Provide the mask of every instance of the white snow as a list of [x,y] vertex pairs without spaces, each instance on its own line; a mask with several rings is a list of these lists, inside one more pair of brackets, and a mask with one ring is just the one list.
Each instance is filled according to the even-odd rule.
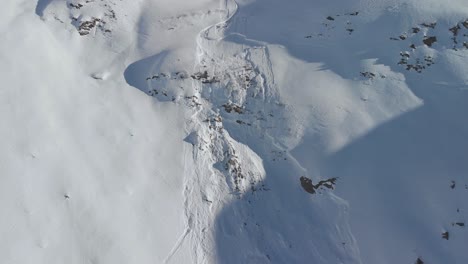
[[[0,15],[0,118],[4,121],[0,129],[0,263],[416,263],[418,258],[425,263],[467,263],[468,161],[468,59],[468,3],[463,0],[438,1],[394,0],[311,1],[251,0],[143,0],[129,1],[107,0],[3,0]],[[337,177],[335,189],[321,188],[312,194],[301,186],[301,176],[311,179],[314,184]],[[441,236],[448,231],[448,241]]]

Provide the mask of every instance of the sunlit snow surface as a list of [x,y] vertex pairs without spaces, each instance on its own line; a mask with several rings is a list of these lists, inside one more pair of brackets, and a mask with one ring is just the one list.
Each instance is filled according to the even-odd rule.
[[[461,0],[441,1],[391,0],[290,0],[198,0],[194,1],[172,0],[3,0],[0,15],[0,114],[3,124],[0,129],[0,263],[290,263],[468,263],[468,203],[468,2]],[[322,186],[312,192],[299,178],[310,179],[313,186]],[[324,184],[336,178],[333,185]]]

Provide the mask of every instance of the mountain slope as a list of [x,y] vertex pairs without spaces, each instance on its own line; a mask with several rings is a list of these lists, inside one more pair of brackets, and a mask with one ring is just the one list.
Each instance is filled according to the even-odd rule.
[[6,125],[2,127],[1,176],[3,216],[1,222],[0,256],[5,263],[417,263],[466,263],[468,256],[464,250],[468,238],[465,227],[467,214],[468,128],[464,116],[467,110],[468,5],[462,1],[392,1],[263,1],[180,1],[86,1],[40,0],[36,2],[6,0],[0,21],[2,37],[0,73],[3,81],[1,115]]

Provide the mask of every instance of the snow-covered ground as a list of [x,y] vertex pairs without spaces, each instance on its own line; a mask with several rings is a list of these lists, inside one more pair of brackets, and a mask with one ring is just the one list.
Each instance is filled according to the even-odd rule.
[[0,81],[1,146],[0,151],[0,263],[332,263],[467,263],[468,159],[468,3],[464,0],[437,1],[397,0],[291,0],[133,0],[3,0],[0,15]]

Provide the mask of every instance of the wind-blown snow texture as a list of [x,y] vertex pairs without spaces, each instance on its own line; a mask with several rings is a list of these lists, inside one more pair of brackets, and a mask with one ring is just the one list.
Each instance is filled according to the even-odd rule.
[[468,263],[468,222],[468,58],[468,3],[463,0],[439,1],[389,0],[268,0],[133,0],[4,0],[0,14],[0,77],[2,81],[0,112],[2,118],[0,160],[0,263],[412,263]]

